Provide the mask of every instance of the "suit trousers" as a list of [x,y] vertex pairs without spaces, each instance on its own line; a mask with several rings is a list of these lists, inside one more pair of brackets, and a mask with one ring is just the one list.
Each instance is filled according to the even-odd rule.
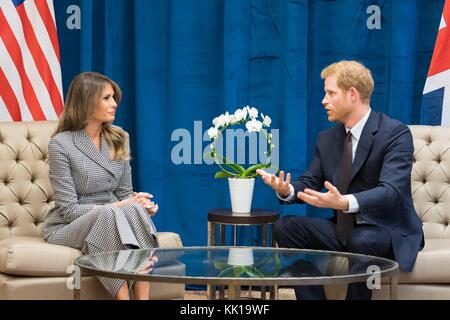
[[[297,216],[284,216],[277,220],[274,226],[274,236],[280,248],[293,248],[323,250],[339,251],[371,255],[392,259],[394,256],[392,246],[392,241],[389,233],[384,229],[377,226],[366,224],[357,224],[350,232],[345,246],[338,238],[336,225],[333,221],[321,218],[317,218]],[[295,287],[296,298],[306,300],[326,300],[323,286],[319,285],[313,286],[299,286]],[[365,282],[349,284],[346,299],[349,300],[367,300],[371,299],[372,293]],[[294,276],[304,276],[306,272],[318,276],[322,275],[318,267],[314,265],[311,261],[298,261],[289,268],[288,272]],[[349,264],[349,272],[356,272],[368,267],[357,264]]]

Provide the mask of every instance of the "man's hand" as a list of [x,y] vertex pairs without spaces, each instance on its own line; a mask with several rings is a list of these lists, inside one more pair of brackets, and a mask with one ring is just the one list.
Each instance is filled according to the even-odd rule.
[[324,185],[328,192],[324,193],[318,192],[314,190],[307,188],[304,189],[304,192],[298,192],[297,197],[301,200],[310,205],[322,208],[329,208],[344,211],[348,211],[349,207],[348,199],[343,195],[341,195],[337,188],[330,183],[331,182],[326,181]]
[[275,177],[277,176],[273,174],[271,174],[262,169],[259,169],[255,172],[260,175],[264,183],[268,185],[280,195],[281,197],[286,198],[290,193],[290,181],[291,177],[289,172],[286,176],[286,180],[284,182],[284,171],[280,171],[279,177]]

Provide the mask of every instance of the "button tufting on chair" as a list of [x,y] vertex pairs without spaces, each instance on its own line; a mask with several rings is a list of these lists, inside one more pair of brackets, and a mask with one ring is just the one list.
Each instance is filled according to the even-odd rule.
[[[43,223],[46,215],[54,204],[54,196],[48,176],[48,144],[57,126],[57,121],[37,121],[33,122],[1,122],[0,127],[0,171],[2,175],[0,179],[0,300],[9,299],[73,299],[73,291],[68,289],[66,285],[67,277],[67,269],[82,252],[78,249],[46,243],[42,238]],[[151,285],[153,297],[165,299],[184,299],[184,285],[161,283],[156,283]],[[83,291],[81,297],[89,299],[106,299],[111,298],[104,290],[95,277],[83,277],[82,282]],[[178,234],[168,232],[160,232],[157,237],[163,247],[183,247]]]

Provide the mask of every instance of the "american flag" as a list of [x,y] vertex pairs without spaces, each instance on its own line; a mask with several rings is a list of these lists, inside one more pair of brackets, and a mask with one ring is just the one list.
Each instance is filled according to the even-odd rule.
[[59,48],[53,4],[53,0],[0,0],[0,121],[15,121],[50,120],[57,119],[63,108],[62,85]]
[[450,0],[446,0],[444,5],[443,12],[432,58],[428,74],[423,93],[422,108],[422,124],[450,126],[450,24]]

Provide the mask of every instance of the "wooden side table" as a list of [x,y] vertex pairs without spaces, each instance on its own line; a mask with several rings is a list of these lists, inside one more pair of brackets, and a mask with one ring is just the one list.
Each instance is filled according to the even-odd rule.
[[271,246],[274,246],[273,229],[270,230],[270,241],[267,242],[267,227],[269,224],[271,225],[278,219],[279,215],[277,212],[263,209],[252,209],[249,214],[234,213],[229,209],[213,209],[208,212],[208,246],[216,246],[216,225],[220,225],[220,244],[225,246],[225,228],[227,224],[233,226],[233,244],[237,246],[237,226],[243,226],[260,225],[262,228],[262,242],[261,246],[267,246],[267,243]]
[[[233,228],[233,245],[237,246],[237,226],[246,226],[259,225],[262,229],[262,241],[261,246],[264,247],[268,245],[275,247],[275,241],[273,235],[273,227],[270,228],[270,237],[268,242],[267,235],[267,226],[273,224],[278,219],[279,215],[276,211],[272,211],[263,209],[252,209],[250,213],[234,213],[229,209],[213,209],[208,212],[208,246],[216,246],[216,225],[219,225],[220,231],[220,245],[225,246],[225,234],[227,225],[231,225]],[[215,297],[215,290],[213,286],[208,285],[207,288],[209,300]],[[264,286],[261,291],[261,296],[265,297],[266,288]],[[220,295],[223,299],[224,292],[221,287]],[[271,291],[271,295],[275,294]]]

